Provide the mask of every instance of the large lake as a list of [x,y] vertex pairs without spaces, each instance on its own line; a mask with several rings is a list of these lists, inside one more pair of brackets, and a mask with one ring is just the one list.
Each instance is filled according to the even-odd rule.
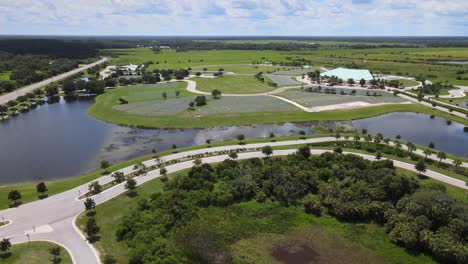
[[[97,169],[101,160],[108,160],[113,163],[150,153],[154,147],[159,151],[171,148],[172,144],[182,147],[204,144],[207,139],[218,141],[234,139],[236,135],[243,134],[248,138],[267,137],[271,131],[277,136],[297,135],[299,130],[303,130],[310,135],[316,123],[299,123],[271,124],[247,126],[218,127],[202,129],[177,129],[173,130],[155,129],[141,129],[118,126],[98,120],[87,114],[86,109],[93,103],[88,101],[78,101],[69,103],[61,102],[56,104],[40,106],[36,109],[5,122],[0,122],[0,185],[18,182],[65,178],[79,175]],[[388,137],[393,137],[398,134],[402,135],[402,140],[409,141],[425,146],[431,141],[435,142],[436,148],[446,152],[464,156],[468,153],[468,133],[463,133],[463,125],[454,122],[450,125],[446,125],[446,120],[441,118],[430,119],[428,115],[411,113],[393,113],[377,117],[342,123],[345,127],[366,128],[372,134],[381,133]]]

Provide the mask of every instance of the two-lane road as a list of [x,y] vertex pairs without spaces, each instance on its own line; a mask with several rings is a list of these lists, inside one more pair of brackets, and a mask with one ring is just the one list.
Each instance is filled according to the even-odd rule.
[[[96,264],[100,263],[97,252],[74,226],[74,217],[84,210],[83,200],[76,199],[88,190],[88,183],[42,200],[22,205],[17,208],[12,208],[0,211],[0,215],[12,223],[0,228],[0,239],[6,237],[11,239],[14,244],[28,241],[28,235],[32,241],[43,240],[56,242],[65,247],[72,257],[75,264]],[[273,146],[291,146],[291,149],[275,150],[273,156],[288,155],[298,150],[292,145],[300,145],[308,143],[315,143],[335,141],[334,137],[325,137],[323,138],[312,138],[304,140],[295,140],[224,146],[192,150],[168,155],[160,158],[166,162],[205,153],[219,153],[244,148],[252,150],[268,145]],[[104,191],[93,197],[96,204],[100,204],[125,192],[124,182]],[[461,188],[467,189],[464,182],[427,169],[424,175]],[[193,160],[186,161],[167,166],[167,171],[171,173],[192,167]],[[159,170],[157,169],[135,179],[139,185],[154,179],[160,176]],[[229,158],[226,154],[203,158],[202,161],[206,163],[217,163]],[[238,159],[245,159],[265,156],[259,151],[250,152],[240,152]],[[412,171],[416,171],[413,164],[398,161],[394,161],[394,165]],[[98,178],[99,184],[106,184],[114,179],[109,175]],[[312,154],[319,155],[331,150],[311,149]],[[131,165],[120,170],[125,174],[135,171]],[[158,164],[154,158],[143,163],[147,166],[152,166]],[[358,153],[354,154],[370,160],[375,160],[374,156]],[[462,166],[468,166],[463,162]]]
[[11,92],[4,95],[0,96],[0,105],[5,103],[11,100],[15,100],[19,96],[23,95],[34,90],[54,82],[64,79],[82,71],[103,63],[109,59],[105,57],[97,61],[80,67],[75,69],[47,79],[40,82],[29,85]]

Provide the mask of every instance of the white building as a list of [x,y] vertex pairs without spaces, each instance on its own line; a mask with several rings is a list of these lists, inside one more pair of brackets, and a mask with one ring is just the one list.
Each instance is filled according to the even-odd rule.
[[103,79],[106,78],[114,73],[121,73],[124,75],[138,75],[138,71],[144,67],[144,65],[140,65],[128,64],[130,65],[114,66],[116,65],[106,67],[106,69],[100,72],[100,76],[101,75]]

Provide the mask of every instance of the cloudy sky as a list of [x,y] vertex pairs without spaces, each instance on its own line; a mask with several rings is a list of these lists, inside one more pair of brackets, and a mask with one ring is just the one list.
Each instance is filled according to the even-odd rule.
[[426,36],[443,35],[458,36],[468,36],[468,0],[250,0],[65,0],[0,0],[0,35],[37,35],[224,35],[282,35],[311,36],[343,35],[350,36],[402,36],[407,35]]

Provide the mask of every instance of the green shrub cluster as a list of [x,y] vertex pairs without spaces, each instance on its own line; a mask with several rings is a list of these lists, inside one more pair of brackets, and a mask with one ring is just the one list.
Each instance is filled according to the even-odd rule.
[[[129,248],[130,256],[130,263],[184,263],[193,261],[193,250],[176,242],[175,235],[197,218],[201,208],[223,207],[253,200],[262,203],[267,201],[276,203],[284,207],[295,206],[304,206],[305,212],[320,215],[325,213],[344,221],[377,223],[385,227],[394,242],[411,249],[430,252],[437,258],[448,263],[464,263],[466,259],[468,223],[468,210],[463,202],[448,197],[441,188],[430,186],[421,187],[417,179],[397,172],[390,160],[369,161],[355,155],[346,155],[335,153],[326,153],[319,156],[311,156],[307,147],[302,147],[297,153],[286,157],[271,157],[263,159],[256,158],[243,161],[228,159],[213,167],[207,163],[195,166],[186,174],[179,175],[164,185],[165,192],[153,194],[149,199],[140,201],[139,206],[124,218],[116,234],[118,241],[125,241]],[[216,257],[215,253],[205,254],[201,262],[213,263]],[[216,238],[205,237],[200,243],[220,245]]]

